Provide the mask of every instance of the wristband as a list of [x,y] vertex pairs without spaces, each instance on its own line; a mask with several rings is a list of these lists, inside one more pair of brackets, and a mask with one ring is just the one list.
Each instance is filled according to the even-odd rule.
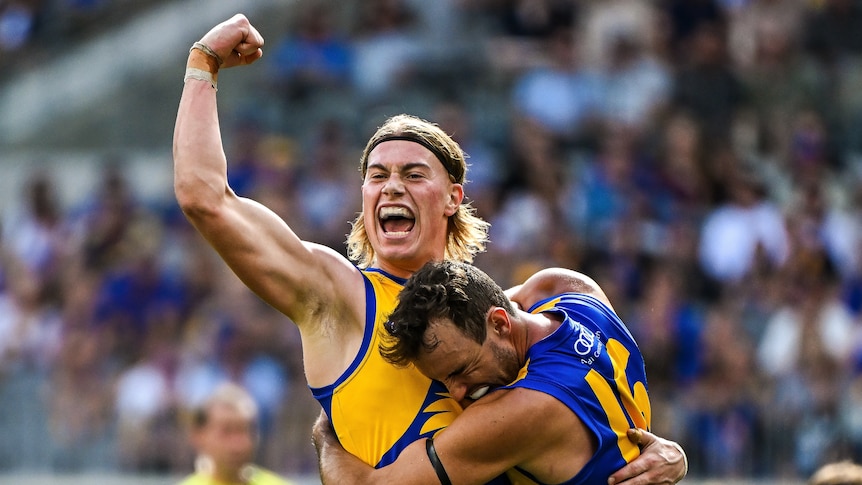
[[210,83],[213,89],[217,91],[217,82],[214,77],[213,74],[208,71],[191,67],[188,67],[185,72],[184,81],[185,82],[191,79],[203,81]]
[[191,47],[189,51],[191,52],[192,50],[197,49],[203,52],[217,61],[217,67],[221,67],[223,61],[219,55],[211,48],[207,45],[201,42],[195,42]]

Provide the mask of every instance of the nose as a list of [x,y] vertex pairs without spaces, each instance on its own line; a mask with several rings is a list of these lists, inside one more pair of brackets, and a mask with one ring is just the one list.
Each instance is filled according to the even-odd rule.
[[404,185],[399,175],[395,174],[391,174],[387,179],[383,187],[383,193],[389,195],[398,195],[404,193]]
[[463,408],[464,408],[472,402],[471,400],[467,399],[467,387],[465,384],[455,381],[451,381],[446,384],[448,390],[451,397]]

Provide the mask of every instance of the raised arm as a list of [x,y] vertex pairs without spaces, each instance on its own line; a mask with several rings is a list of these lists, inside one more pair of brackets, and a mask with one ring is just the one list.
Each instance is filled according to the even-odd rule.
[[[264,40],[244,15],[239,14],[213,28],[190,50],[185,81],[176,121],[173,148],[175,193],[179,204],[188,219],[251,290],[293,320],[303,333],[303,345],[313,345],[315,351],[330,347],[344,356],[344,349],[336,343],[323,344],[325,334],[331,337],[334,332],[318,332],[317,326],[346,322],[362,322],[363,285],[359,273],[346,259],[330,248],[302,241],[274,212],[254,201],[236,196],[227,183],[227,163],[220,132],[215,89],[220,70],[252,63],[261,57]],[[313,351],[310,358],[332,358]],[[320,338],[320,345],[315,345],[309,336]]]

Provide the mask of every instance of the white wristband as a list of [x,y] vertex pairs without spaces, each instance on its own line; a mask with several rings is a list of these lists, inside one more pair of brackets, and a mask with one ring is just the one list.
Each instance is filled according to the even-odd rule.
[[198,80],[207,82],[211,85],[213,89],[218,90],[217,83],[214,78],[212,73],[208,71],[200,69],[188,67],[185,72],[184,83],[190,79]]

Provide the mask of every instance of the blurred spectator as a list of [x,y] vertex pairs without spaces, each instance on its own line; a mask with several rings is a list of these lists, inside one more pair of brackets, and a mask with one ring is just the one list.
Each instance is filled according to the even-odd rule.
[[623,39],[647,53],[655,55],[656,43],[661,37],[661,31],[668,28],[662,22],[665,17],[653,2],[646,0],[606,0],[598,2],[584,2],[582,10],[579,10],[580,25],[583,30],[582,45],[582,55],[586,64],[597,69],[607,69],[608,65],[613,62],[614,51],[619,40]]
[[560,26],[551,31],[542,41],[546,55],[546,64],[528,68],[514,80],[511,103],[515,111],[515,123],[519,123],[518,118],[528,118],[539,124],[561,141],[570,143],[589,133],[598,120],[602,97],[600,75],[582,66],[575,30],[568,26]]
[[118,462],[113,435],[116,421],[113,411],[113,393],[114,377],[109,360],[104,358],[108,351],[109,338],[104,331],[92,328],[68,326],[64,334],[57,364],[53,367],[49,382],[50,393],[47,400],[49,426],[53,458],[51,465],[54,469],[66,471],[80,471],[87,468],[113,469]]
[[[569,179],[561,179],[569,182],[564,192],[560,194],[562,211],[566,219],[575,232],[581,234],[588,246],[599,251],[611,251],[612,242],[618,229],[634,235],[640,250],[640,222],[643,218],[654,216],[651,197],[647,195],[648,188],[656,182],[645,165],[646,157],[639,149],[638,136],[624,125],[608,125],[600,134],[598,151],[588,154],[583,164],[574,167],[573,174]],[[637,226],[628,226],[622,221],[634,222]]]
[[158,332],[153,332],[145,337],[141,359],[123,370],[117,380],[115,403],[118,422],[118,449],[121,466],[130,471],[152,473],[172,473],[182,469],[188,457],[184,446],[176,401],[176,377],[179,361],[178,351],[173,335],[164,335]]
[[630,32],[622,31],[614,34],[610,45],[609,60],[602,71],[603,98],[601,103],[603,117],[610,122],[621,124],[636,132],[647,130],[665,108],[670,98],[673,80],[669,68],[648,50],[649,46]]
[[350,150],[350,141],[346,127],[339,120],[330,119],[319,124],[311,137],[303,163],[298,175],[296,195],[300,218],[306,222],[308,230],[302,234],[305,239],[335,247],[342,247],[344,239],[350,228],[349,222],[355,218],[356,211],[361,202],[355,190],[350,190],[360,178],[352,161],[359,156]]
[[666,223],[680,222],[686,224],[690,224],[703,218],[715,199],[707,170],[706,154],[710,147],[703,132],[702,126],[687,110],[678,110],[668,115],[664,120],[661,131],[658,135],[655,168],[657,188],[651,195],[657,206],[656,210],[660,220]]
[[459,100],[448,98],[434,105],[432,119],[459,144],[468,157],[467,183],[465,190],[466,195],[481,217],[490,214],[496,213],[500,189],[508,174],[508,169],[504,164],[498,149],[477,133],[479,125],[472,111]]
[[511,271],[513,258],[531,260],[544,254],[553,238],[552,221],[556,220],[558,211],[555,197],[563,179],[563,165],[559,144],[549,131],[533,120],[527,119],[512,125],[512,139],[506,162],[509,169],[500,194],[498,210],[490,216],[490,239],[496,242],[490,250],[508,260],[508,266]]
[[791,250],[784,218],[778,207],[766,197],[765,186],[753,169],[745,167],[732,168],[727,182],[728,198],[713,208],[704,221],[700,242],[700,261],[707,275],[725,284],[733,285],[755,270],[761,263],[773,268],[779,268],[788,260]]
[[[814,62],[804,56],[798,41],[798,25],[788,18],[768,16],[760,18],[752,14],[758,21],[746,35],[751,35],[755,41],[752,64],[737,64],[749,99],[759,119],[761,128],[768,143],[764,150],[766,154],[781,160],[786,159],[792,148],[792,124],[786,121],[795,118],[800,111],[814,109],[821,112],[833,109],[833,99],[827,89],[827,78]],[[795,2],[791,0],[760,0],[758,4],[788,5]],[[736,48],[730,43],[731,51]]]
[[805,368],[806,352],[823,352],[837,364],[846,365],[851,355],[855,338],[854,321],[847,307],[840,299],[839,286],[835,272],[825,255],[817,251],[798,255],[783,277],[792,281],[785,286],[785,303],[768,321],[758,349],[758,364],[766,374],[779,379],[786,377]]
[[349,42],[338,29],[335,3],[327,0],[309,0],[298,4],[288,34],[276,43],[268,60],[273,76],[271,81],[276,89],[289,101],[303,99],[316,92],[341,88],[348,86],[352,65],[352,54]]
[[671,32],[669,41],[673,49],[672,57],[675,63],[685,62],[685,53],[693,43],[692,39],[705,24],[717,25],[723,23],[725,18],[724,11],[715,0],[663,0],[658,3],[666,13]]
[[189,309],[184,282],[175,278],[163,269],[158,253],[162,242],[161,226],[154,221],[140,221],[129,229],[122,243],[128,253],[121,264],[103,273],[102,281],[98,290],[94,317],[96,325],[102,326],[114,336],[112,353],[119,361],[127,363],[135,362],[140,356],[141,344],[149,334],[167,328],[175,333]]
[[775,458],[795,465],[795,473],[807,475],[825,461],[833,457],[828,452],[837,450],[838,415],[839,401],[844,383],[856,333],[852,317],[840,298],[836,276],[824,254],[810,255],[795,258],[785,271],[775,276],[785,279],[785,302],[768,321],[757,349],[757,364],[773,384],[773,393],[767,404],[774,412],[767,415],[767,433],[770,440],[782,435],[791,448]]
[[237,483],[246,483],[250,485],[289,485],[289,482],[270,471],[254,465],[260,425],[257,421],[257,406],[252,397],[241,387],[234,384],[225,383],[218,386],[201,406],[195,412],[192,418],[191,440],[198,454],[195,463],[195,473],[181,481],[179,485],[211,485]]
[[728,139],[738,111],[746,105],[746,94],[742,83],[730,65],[727,51],[724,25],[717,21],[702,21],[687,34],[685,54],[676,65],[680,67],[675,73],[672,103],[676,108],[689,112],[702,126],[704,141],[707,145],[712,145],[715,141]]
[[818,179],[798,186],[797,199],[792,208],[788,220],[796,237],[794,252],[798,255],[824,254],[829,263],[843,280],[849,281],[862,270],[862,223],[853,212],[840,209],[840,202],[830,197],[835,195],[835,190],[832,190]]
[[770,51],[774,49],[773,44],[779,40],[775,36],[780,35],[782,39],[796,39],[800,38],[805,9],[805,2],[798,0],[746,0],[737,7],[730,9],[728,46],[734,66],[743,70],[748,70],[761,63],[764,49]]
[[54,182],[46,172],[37,171],[29,179],[22,194],[22,207],[8,211],[3,217],[1,228],[3,243],[10,255],[24,265],[24,270],[31,273],[34,278],[36,297],[41,303],[57,305],[57,289],[64,259],[69,249],[66,240],[70,237],[69,230],[59,203]]
[[112,161],[107,161],[103,169],[99,185],[93,197],[86,201],[81,214],[76,217],[80,220],[77,229],[85,266],[96,271],[105,271],[122,261],[127,255],[124,243],[128,242],[127,233],[131,225],[141,214],[128,183],[118,166]]
[[3,375],[18,372],[23,369],[47,372],[54,366],[61,345],[62,320],[56,305],[47,305],[42,297],[39,279],[27,266],[8,257],[0,257],[6,281],[5,289],[0,290],[0,380]]
[[406,84],[422,61],[424,48],[415,24],[415,15],[404,0],[371,0],[359,3],[359,12],[352,40],[354,56],[353,84],[359,95],[370,100],[376,100],[392,94],[392,91]]
[[688,419],[686,429],[688,434],[684,442],[685,449],[698,465],[695,473],[704,476],[720,476],[727,477],[750,476],[754,474],[757,454],[756,431],[759,425],[758,398],[761,381],[757,372],[751,372],[754,367],[754,343],[750,340],[741,325],[738,311],[729,300],[710,308],[702,334],[700,350],[700,360],[701,372],[686,400]]
[[706,326],[706,316],[701,308],[692,301],[690,293],[692,288],[688,284],[691,276],[685,273],[686,268],[669,260],[655,260],[648,269],[632,316],[628,318],[632,333],[645,351],[644,358],[648,368],[654,377],[650,379],[650,390],[665,404],[674,397],[675,389],[684,389],[694,384],[701,371],[702,361],[702,333]]

